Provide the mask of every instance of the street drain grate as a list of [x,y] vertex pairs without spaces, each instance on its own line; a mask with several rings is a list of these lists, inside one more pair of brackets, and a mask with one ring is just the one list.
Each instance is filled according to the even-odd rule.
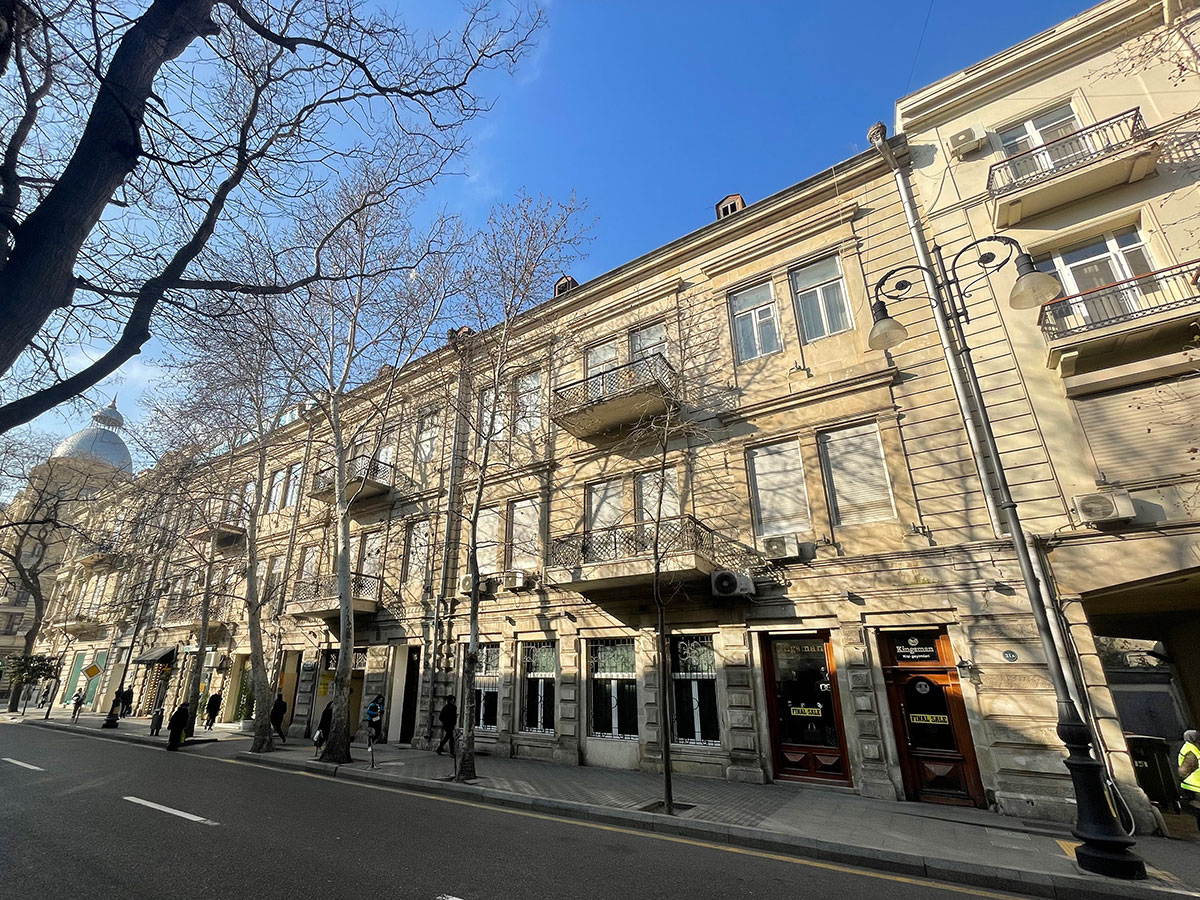
[[[664,804],[662,800],[655,800],[636,808],[640,811],[655,813],[662,813],[664,809]],[[696,808],[696,804],[674,801],[672,805],[675,813],[685,812]]]

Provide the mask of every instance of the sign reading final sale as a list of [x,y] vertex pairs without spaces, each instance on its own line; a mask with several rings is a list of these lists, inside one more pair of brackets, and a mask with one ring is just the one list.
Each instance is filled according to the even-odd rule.
[[793,707],[789,710],[792,716],[803,716],[822,717],[823,710],[819,707],[815,708],[802,706],[797,707]]

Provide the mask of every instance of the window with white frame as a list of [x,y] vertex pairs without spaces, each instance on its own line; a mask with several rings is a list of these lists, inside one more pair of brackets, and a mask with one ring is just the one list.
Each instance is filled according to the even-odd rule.
[[522,665],[522,712],[520,730],[524,732],[555,734],[555,694],[557,663],[557,650],[555,641],[533,641],[521,643]]
[[475,675],[474,699],[475,705],[475,728],[482,730],[493,731],[497,729],[498,713],[499,675],[499,652],[500,648],[498,643],[487,643],[478,645],[478,658]]
[[302,472],[302,462],[294,462],[287,469],[284,507],[289,508],[294,507],[299,500],[301,490]]
[[801,326],[802,339],[807,342],[848,330],[853,326],[847,299],[847,295],[839,257],[835,255],[821,259],[793,270],[789,275]]
[[618,391],[620,386],[618,376],[612,372],[619,366],[619,346],[615,339],[586,348],[584,356],[587,393],[589,400],[597,400]]
[[668,359],[668,346],[667,331],[665,323],[660,322],[634,329],[630,334],[631,359],[635,361],[657,355],[661,356],[664,360]]
[[671,668],[674,708],[674,740],[683,743],[712,745],[721,743],[716,693],[716,657],[712,635],[672,636],[671,643]]
[[1082,126],[1068,101],[1038,115],[1000,131],[998,137],[1005,155],[1011,158],[1034,148],[1048,144],[1080,130]]
[[638,522],[656,522],[681,516],[681,504],[679,492],[677,470],[673,465],[660,470],[656,469],[640,473],[634,477],[635,509],[635,517]]
[[429,407],[422,411],[418,418],[415,449],[418,462],[425,463],[429,462],[434,458],[438,433],[438,412],[436,408]]
[[732,294],[730,301],[737,361],[744,362],[782,350],[777,307],[774,299],[772,283],[767,282],[755,287]]
[[299,572],[300,580],[307,581],[314,579],[317,574],[319,564],[320,552],[319,546],[315,545],[309,545],[301,548],[299,560]]
[[382,434],[378,451],[376,455],[377,461],[387,466],[391,466],[395,460],[397,439],[398,437],[396,429],[389,429]]
[[1136,226],[1127,226],[1043,255],[1034,260],[1038,268],[1056,275],[1059,279],[1068,295],[1089,291],[1153,272],[1154,265],[1144,239]]
[[638,716],[634,641],[630,639],[595,639],[588,642],[591,704],[588,734],[592,737],[634,740],[638,739]]
[[783,442],[752,448],[748,453],[755,534],[760,537],[808,531],[811,525],[805,478],[798,439],[791,439]]
[[284,491],[284,481],[286,474],[285,470],[281,469],[273,472],[270,477],[267,502],[265,511],[269,513],[279,510],[282,506]]
[[500,508],[482,508],[478,515],[475,531],[475,540],[479,574],[484,577],[501,571],[501,546],[500,534],[502,518]]
[[409,523],[406,539],[404,566],[404,581],[409,582],[426,583],[429,560],[430,528],[430,521],[426,518]]
[[516,378],[514,388],[514,421],[513,428],[514,434],[524,435],[538,432],[542,425],[543,413],[541,372],[530,372]]
[[478,433],[480,445],[486,440],[501,441],[505,436],[507,427],[506,402],[502,392],[494,385],[483,388],[480,393],[479,406]]
[[510,524],[509,537],[509,553],[511,569],[530,570],[538,568],[542,561],[541,540],[540,501],[534,498],[512,502],[509,507]]
[[833,520],[836,525],[854,525],[895,518],[895,509],[879,429],[874,423],[818,434],[818,440],[823,464],[825,468]]

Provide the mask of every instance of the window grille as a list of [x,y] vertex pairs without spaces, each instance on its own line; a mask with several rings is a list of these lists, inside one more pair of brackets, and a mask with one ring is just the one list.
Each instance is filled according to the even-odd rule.
[[522,646],[523,691],[523,709],[521,730],[525,732],[551,734],[555,733],[555,694],[557,663],[556,643],[552,641],[525,642]]
[[591,676],[591,715],[589,719],[589,736],[628,740],[636,740],[638,736],[636,675],[634,641],[630,639],[601,639],[589,641],[589,668]]
[[720,734],[716,695],[716,657],[712,635],[675,636],[671,640],[671,670],[674,706],[674,740],[679,743],[709,745],[720,745]]
[[[499,643],[479,644],[478,657],[475,673],[474,698],[475,704],[475,729],[493,731],[497,729],[498,721],[499,667]],[[464,647],[464,655],[469,651],[469,647]]]

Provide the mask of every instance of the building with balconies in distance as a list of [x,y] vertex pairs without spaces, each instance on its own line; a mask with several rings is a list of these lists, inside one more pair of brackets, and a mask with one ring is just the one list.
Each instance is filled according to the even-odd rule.
[[[1153,3],[1108,0],[1028,40],[899,100],[895,127],[909,139],[911,180],[922,206],[924,234],[949,254],[992,231],[1019,241],[1040,269],[1058,276],[1062,294],[1036,310],[1009,309],[1000,285],[974,281],[968,290],[966,340],[971,344],[1022,517],[1042,558],[1052,601],[1074,650],[1091,720],[1111,766],[1128,771],[1124,734],[1154,725],[1154,734],[1176,743],[1184,726],[1200,719],[1200,257],[1196,191],[1200,188],[1200,78],[1194,53],[1200,23],[1194,2]],[[1137,690],[1124,665],[1120,692],[1110,693],[1093,634],[1106,646],[1140,640],[1145,651],[1137,656],[1152,688]],[[983,712],[990,716],[1008,715],[1013,699],[1003,686],[1023,675],[1019,660],[984,676]],[[1025,729],[1014,729],[1011,752],[1016,759]]]

